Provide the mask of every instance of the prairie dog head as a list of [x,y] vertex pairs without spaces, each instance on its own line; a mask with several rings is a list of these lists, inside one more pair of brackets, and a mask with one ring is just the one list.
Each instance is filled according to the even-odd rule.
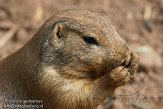
[[55,98],[54,102],[57,102],[57,104],[60,109],[65,108],[72,109],[76,109],[80,105],[80,109],[89,108],[93,107],[102,102],[108,97],[106,96],[112,95],[116,87],[123,85],[128,82],[135,71],[137,67],[138,59],[136,55],[130,51],[129,47],[126,43],[119,35],[111,24],[107,16],[97,13],[93,13],[88,11],[80,10],[66,10],[59,14],[50,18],[41,28],[40,30],[44,32],[40,37],[44,37],[43,47],[41,49],[41,56],[42,69],[40,85],[43,89],[52,99]]

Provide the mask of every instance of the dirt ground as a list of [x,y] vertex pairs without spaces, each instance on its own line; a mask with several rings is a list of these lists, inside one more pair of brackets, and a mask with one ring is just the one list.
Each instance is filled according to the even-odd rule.
[[[140,60],[140,65],[137,76],[135,74],[135,79],[130,83],[117,89],[115,93],[116,100],[111,100],[114,104],[106,103],[106,108],[113,109],[163,109],[163,46],[163,0],[0,0],[0,59],[5,57],[14,52],[23,46],[26,42],[30,40],[33,35],[46,19],[52,15],[60,12],[65,9],[76,8],[85,9],[106,14],[110,17],[110,19],[116,27],[118,32],[126,41],[133,50],[139,54]],[[108,96],[108,102],[110,99]],[[98,107],[101,109],[104,107]]]

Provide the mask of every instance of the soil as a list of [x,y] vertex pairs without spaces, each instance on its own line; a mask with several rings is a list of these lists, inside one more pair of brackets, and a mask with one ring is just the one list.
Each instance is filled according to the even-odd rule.
[[163,0],[0,0],[0,60],[22,47],[25,43],[29,41],[33,35],[46,19],[52,15],[60,12],[65,9],[75,8],[86,9],[91,11],[100,12],[105,14],[109,16],[111,21],[116,27],[118,32],[126,41],[132,49],[139,54],[140,58],[140,66],[138,70],[138,74],[135,75],[135,79],[126,85],[121,87],[116,90],[115,94],[116,100],[111,97],[108,97],[108,100],[110,100],[114,103],[107,103],[103,106],[97,107],[100,109],[158,109],[162,109],[163,105],[163,42]]

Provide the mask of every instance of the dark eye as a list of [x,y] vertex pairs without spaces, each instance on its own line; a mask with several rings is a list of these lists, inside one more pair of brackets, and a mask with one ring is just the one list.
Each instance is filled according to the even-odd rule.
[[84,36],[83,39],[86,43],[91,44],[98,45],[98,43],[96,39],[90,36]]

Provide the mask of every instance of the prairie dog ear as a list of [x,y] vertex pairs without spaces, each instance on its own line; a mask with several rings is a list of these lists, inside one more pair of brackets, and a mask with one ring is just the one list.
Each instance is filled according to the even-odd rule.
[[66,41],[67,37],[67,36],[65,32],[65,27],[64,23],[60,23],[62,22],[55,24],[52,37],[52,41],[56,44],[54,45],[59,48],[65,46]]

